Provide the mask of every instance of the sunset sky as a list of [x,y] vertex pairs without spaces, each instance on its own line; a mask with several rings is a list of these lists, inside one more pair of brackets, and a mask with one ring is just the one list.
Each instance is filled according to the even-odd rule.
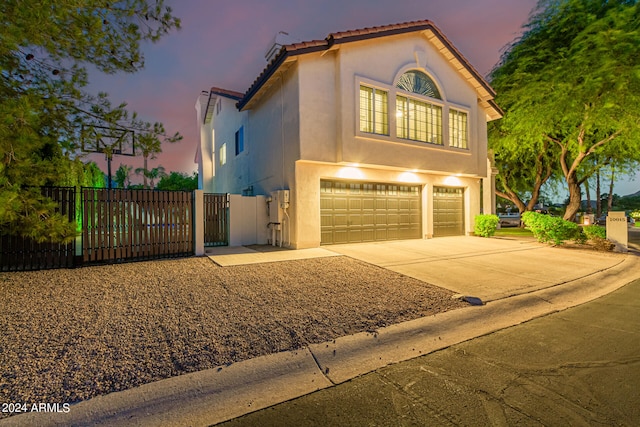
[[[90,91],[106,91],[114,104],[124,101],[145,120],[163,122],[168,133],[180,132],[184,138],[181,142],[163,147],[163,153],[150,163],[151,168],[162,164],[167,172],[174,171],[190,173],[196,170],[194,158],[199,136],[194,105],[200,92],[215,86],[244,93],[266,65],[264,55],[277,31],[285,31],[298,40],[324,39],[329,33],[367,27],[427,19],[435,23],[480,73],[486,76],[498,61],[505,46],[519,36],[537,0],[297,0],[166,0],[173,9],[173,14],[182,20],[182,29],[167,36],[157,43],[144,45],[145,69],[133,75],[120,74],[109,76],[92,73]],[[141,159],[115,156],[112,165],[114,172],[121,163],[141,167]],[[102,169],[106,171],[105,163],[101,156],[94,155]]]

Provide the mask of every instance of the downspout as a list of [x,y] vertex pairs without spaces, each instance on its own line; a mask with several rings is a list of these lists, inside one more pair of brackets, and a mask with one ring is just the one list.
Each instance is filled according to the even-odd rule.
[[284,121],[284,98],[283,81],[282,70],[277,74],[279,74],[281,86],[280,88],[281,96],[281,134],[282,156],[282,175],[281,188],[285,190],[285,144]]
[[[285,144],[284,111],[284,90],[283,75],[282,71],[279,71],[279,76],[281,85],[280,89],[281,95],[281,134],[282,156],[282,174],[281,189],[285,190]],[[278,202],[283,205],[279,207],[282,208],[284,213],[286,217],[285,222],[286,224],[281,224],[280,237],[280,247],[282,247],[284,238],[284,233],[285,225],[287,226],[287,236],[289,240],[290,233],[289,216],[281,200]]]

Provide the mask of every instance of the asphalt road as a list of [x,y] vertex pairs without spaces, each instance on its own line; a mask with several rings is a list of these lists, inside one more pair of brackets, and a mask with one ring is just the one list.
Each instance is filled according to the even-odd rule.
[[615,292],[586,304],[459,344],[432,354],[384,368],[342,384],[226,422],[223,426],[414,426],[445,425],[483,426],[538,425],[611,425],[640,426],[640,279]]

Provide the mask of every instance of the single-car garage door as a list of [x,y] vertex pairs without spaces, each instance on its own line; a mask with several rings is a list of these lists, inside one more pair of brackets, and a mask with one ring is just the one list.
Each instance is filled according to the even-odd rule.
[[321,180],[320,197],[321,221],[321,244],[335,244],[421,238],[421,203],[420,186],[400,185],[396,184],[352,182]]
[[434,237],[464,235],[464,207],[463,188],[434,187],[433,202],[433,215]]

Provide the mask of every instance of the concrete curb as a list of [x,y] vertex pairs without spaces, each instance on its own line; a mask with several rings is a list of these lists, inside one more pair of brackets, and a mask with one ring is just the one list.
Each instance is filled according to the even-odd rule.
[[607,294],[640,277],[640,256],[626,256],[622,262],[610,268],[579,279],[528,293],[490,302],[483,306],[465,308],[386,327],[372,333],[361,333],[320,344],[314,344],[305,349],[268,355],[226,366],[163,380],[120,392],[94,398],[71,406],[69,413],[30,413],[1,420],[0,426],[157,426],[205,426],[221,422],[301,396],[357,377],[393,363],[401,362],[552,313],[582,304]]
[[272,354],[230,365],[166,379],[123,391],[97,397],[71,406],[69,413],[29,413],[1,420],[1,426],[141,426],[206,426],[236,417],[331,386],[331,382],[321,374],[309,349]]

